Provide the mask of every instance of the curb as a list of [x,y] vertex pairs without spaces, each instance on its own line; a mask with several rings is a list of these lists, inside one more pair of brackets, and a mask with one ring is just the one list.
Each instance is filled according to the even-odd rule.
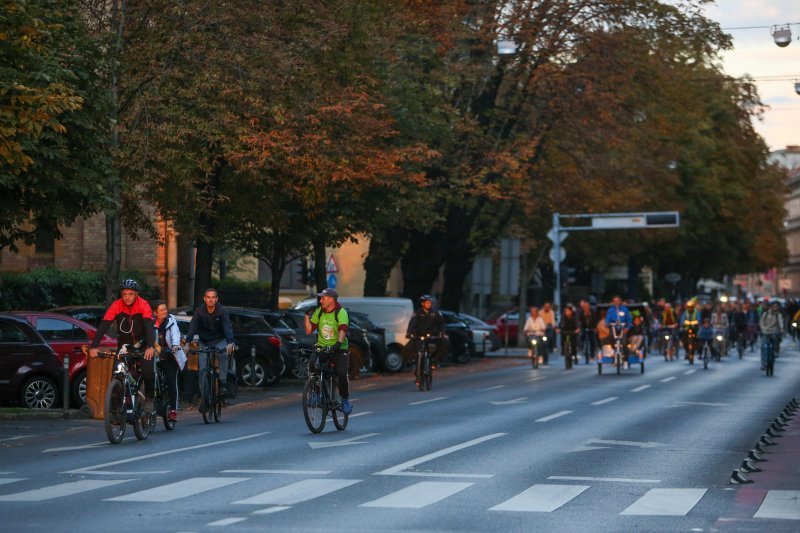
[[36,410],[32,409],[28,411],[22,412],[16,409],[0,409],[0,420],[48,420],[71,419],[87,419],[78,409],[70,409],[66,411],[59,409],[50,409]]

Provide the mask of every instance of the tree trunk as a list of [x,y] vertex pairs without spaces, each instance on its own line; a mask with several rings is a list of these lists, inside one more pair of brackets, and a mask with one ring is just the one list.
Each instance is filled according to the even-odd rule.
[[468,277],[472,270],[474,258],[470,255],[466,254],[449,256],[444,268],[444,284],[440,304],[442,309],[455,311],[459,311],[464,297],[464,286]]
[[203,301],[203,296],[206,290],[211,287],[211,277],[213,261],[214,243],[206,239],[198,239],[197,246],[195,269],[195,277],[194,298],[195,306],[201,305]]
[[402,256],[402,249],[406,239],[406,232],[402,230],[392,230],[386,232],[376,233],[371,237],[369,251],[364,263],[365,274],[364,296],[375,296],[382,297],[387,295],[387,286],[392,270]]
[[416,302],[423,294],[429,293],[438,276],[440,268],[445,260],[442,242],[442,234],[437,231],[426,234],[416,232],[412,233],[408,249],[404,255],[402,261],[403,278],[404,284],[402,295],[411,299]]
[[[121,262],[121,223],[118,209],[106,215],[106,247],[105,282],[105,296],[106,304],[109,305],[117,296]],[[118,199],[119,184],[114,187],[114,196]]]
[[314,275],[313,279],[315,283],[317,293],[328,287],[327,282],[326,261],[327,263],[326,250],[326,243],[324,238],[315,238],[312,243],[313,248],[314,266]]
[[271,279],[269,299],[270,308],[275,309],[279,308],[280,285],[283,274],[286,268],[288,252],[282,245],[273,244],[271,256],[268,263],[271,271]]

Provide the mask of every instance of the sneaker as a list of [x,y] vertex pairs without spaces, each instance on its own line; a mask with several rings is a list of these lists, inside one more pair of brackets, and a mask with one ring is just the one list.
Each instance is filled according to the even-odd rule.
[[167,416],[168,421],[177,421],[177,414],[176,410],[172,409],[168,411],[168,418]]
[[219,394],[218,394],[220,401],[224,404],[222,405],[227,405],[228,401],[227,394],[226,383],[221,383],[220,386]]
[[343,399],[342,402],[342,412],[347,415],[348,415],[352,412],[353,408],[348,399]]

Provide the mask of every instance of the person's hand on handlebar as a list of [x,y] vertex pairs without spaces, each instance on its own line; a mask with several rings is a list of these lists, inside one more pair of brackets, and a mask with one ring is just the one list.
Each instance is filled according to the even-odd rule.
[[235,344],[234,343],[231,343],[227,344],[225,349],[228,356],[229,354],[229,356],[234,352],[235,348]]
[[150,347],[145,350],[144,355],[145,360],[152,360],[155,354],[155,352],[154,348]]
[[90,348],[89,350],[89,354],[90,358],[94,358],[98,357],[98,348]]

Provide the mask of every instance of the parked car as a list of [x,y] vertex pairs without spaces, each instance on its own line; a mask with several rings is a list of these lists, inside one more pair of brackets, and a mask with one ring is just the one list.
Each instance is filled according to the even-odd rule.
[[[372,370],[372,354],[366,331],[357,324],[352,318],[347,334],[350,345],[349,374],[352,379],[357,378],[361,370]],[[313,347],[317,339],[316,334],[305,334],[304,312],[290,309],[282,311],[283,319],[296,333],[300,346],[306,348]],[[308,374],[309,357],[301,352],[296,360],[296,366],[288,371],[297,379],[305,379]]]
[[[381,327],[385,329],[385,337],[387,353],[384,367],[393,371],[398,371],[402,369],[403,363],[402,348],[407,342],[405,335],[409,321],[413,313],[413,305],[411,300],[407,298],[375,297],[339,297],[338,302],[350,312],[354,311],[368,315],[370,319]],[[304,310],[317,305],[317,298],[310,298],[297,303],[293,309]]]
[[[354,311],[349,311],[351,322],[364,330],[371,355],[373,369],[383,368],[389,371],[398,371],[402,366],[402,360],[399,356],[399,352],[389,352],[387,348],[385,329],[381,327],[369,318],[367,314]],[[391,361],[390,357],[394,357],[397,361]]]
[[[457,337],[462,332],[465,336],[465,343],[468,353],[466,359],[473,357],[483,356],[485,348],[487,344],[484,340],[484,336],[488,336],[488,332],[470,327],[460,314],[451,311],[441,310],[441,312],[447,322],[448,334],[451,338],[451,344],[453,340],[450,330],[458,330]],[[451,347],[454,357],[458,354]],[[464,359],[463,354],[460,358]]]
[[61,397],[61,384],[63,380],[63,369],[54,350],[42,337],[27,320],[18,316],[5,314],[0,316],[0,401],[20,404],[29,408],[44,409],[56,407]]
[[[519,313],[518,309],[514,308],[501,313],[494,317],[488,318],[486,322],[495,327],[495,331],[501,343],[505,343],[507,337],[509,345],[516,345],[519,329]],[[523,318],[523,321],[527,319],[527,312]]]
[[[56,313],[66,315],[77,319],[87,323],[96,329],[106,312],[106,308],[102,306],[83,305],[85,306],[65,306],[49,309],[48,312]],[[108,331],[107,335],[112,338],[116,338],[117,334],[117,329],[112,326]]]
[[298,339],[296,330],[289,325],[285,320],[281,312],[265,309],[261,309],[253,308],[252,310],[260,313],[272,329],[281,339],[281,353],[285,362],[285,373],[290,376],[297,377],[295,373],[297,368],[301,345]]
[[[236,342],[239,349],[235,353],[237,372],[240,384],[250,385],[254,374],[255,386],[272,386],[279,382],[285,369],[285,363],[281,353],[281,341],[279,336],[274,333],[261,314],[255,311],[225,306],[229,313]],[[191,315],[175,315],[181,334],[185,336],[188,332]],[[255,346],[255,363],[251,365],[251,349]]]
[[[56,353],[62,368],[64,357],[69,357],[70,395],[72,401],[78,408],[86,402],[86,393],[87,357],[83,350],[83,346],[90,344],[96,335],[96,328],[85,322],[71,316],[48,312],[28,312],[23,311],[12,313],[27,319]],[[118,342],[106,334],[98,346],[103,350],[115,350]]]
[[501,342],[494,326],[478,318],[468,314],[459,312],[455,312],[456,317],[464,322],[473,333],[472,338],[475,348],[475,355],[481,356],[487,351],[493,351],[498,350],[501,346]]

